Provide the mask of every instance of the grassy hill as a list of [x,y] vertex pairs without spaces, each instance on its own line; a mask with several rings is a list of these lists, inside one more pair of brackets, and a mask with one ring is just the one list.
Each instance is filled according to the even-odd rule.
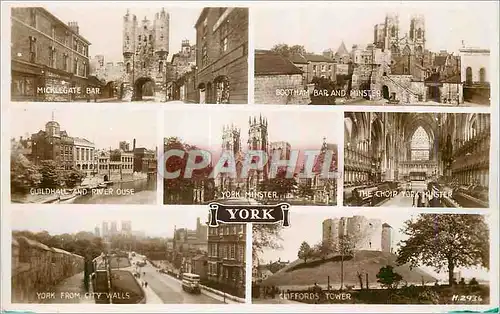
[[[409,265],[405,265],[397,266],[396,262],[397,256],[391,253],[365,250],[367,251],[357,251],[353,257],[348,257],[344,259],[344,285],[354,286],[356,288],[360,288],[359,280],[357,276],[358,272],[363,274],[363,281],[366,285],[366,273],[368,273],[368,280],[370,288],[378,286],[376,275],[382,267],[389,265],[393,266],[396,272],[399,273],[408,284],[421,285],[422,280],[426,283],[435,283],[435,278],[421,269],[417,268],[410,269]],[[286,286],[291,287],[298,286],[311,286],[315,283],[326,286],[328,282],[328,275],[330,278],[330,285],[335,289],[340,288],[341,268],[341,261],[339,256],[332,256],[324,260],[311,260],[306,263],[302,260],[296,260],[263,281],[263,285]]]

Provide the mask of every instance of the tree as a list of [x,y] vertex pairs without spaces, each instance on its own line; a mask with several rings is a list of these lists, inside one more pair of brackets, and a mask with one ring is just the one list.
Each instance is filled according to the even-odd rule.
[[302,54],[302,55],[306,53],[305,47],[301,45],[297,45],[289,46],[286,44],[277,44],[270,50],[277,53],[285,57],[289,57],[294,54]]
[[335,251],[332,241],[325,239],[326,240],[322,240],[319,244],[318,242],[317,246],[316,246],[319,257],[324,260],[331,254]]
[[66,187],[71,188],[73,188],[78,185],[82,182],[86,175],[85,173],[79,170],[73,168],[64,174],[64,180]]
[[12,192],[25,193],[31,188],[36,188],[40,184],[42,177],[37,167],[32,163],[24,156],[20,153],[13,152],[11,155],[11,176],[11,186]]
[[58,169],[58,165],[55,161],[51,160],[45,160],[41,162],[40,172],[42,176],[41,180],[40,187],[47,188],[58,188],[62,186],[63,182],[63,178],[62,174]]
[[437,214],[421,214],[417,218],[406,221],[403,230],[404,234],[408,236],[408,239],[400,242],[397,262],[400,264],[409,263],[413,268],[422,265],[434,267],[438,273],[446,267],[448,272],[449,286],[454,285],[453,274],[456,267],[462,267],[481,266],[489,268],[489,231],[482,215],[459,215]]
[[316,105],[331,105],[335,104],[335,96],[333,92],[336,88],[335,82],[329,79],[320,77],[314,77],[311,82],[314,84],[314,89],[319,92],[311,94],[311,104]]
[[286,169],[280,168],[277,172],[275,178],[270,178],[261,183],[261,190],[268,191],[272,191],[277,193],[280,198],[285,198],[287,194],[293,192],[297,187],[297,182],[295,178],[288,178]]
[[267,225],[263,224],[253,224],[252,229],[252,257],[254,262],[258,261],[259,254],[262,254],[265,249],[270,249],[277,250],[282,248],[280,241],[282,240],[280,233],[283,227],[278,224]]
[[401,275],[399,273],[395,272],[394,271],[393,267],[389,265],[386,266],[381,268],[380,269],[376,276],[377,278],[377,282],[379,282],[382,286],[387,288],[388,289],[396,289],[399,284],[403,279]]
[[311,256],[311,248],[309,244],[305,241],[301,243],[301,245],[298,252],[298,258],[304,260],[304,263],[307,263],[307,259]]
[[[193,191],[196,186],[200,186],[203,181],[205,184],[205,192],[208,192],[207,195],[213,195],[213,191],[210,190],[208,183],[214,181],[208,177],[212,171],[212,167],[208,166],[204,168],[194,170],[192,174],[191,178],[185,178],[185,173],[188,157],[188,152],[190,151],[200,149],[195,146],[184,143],[177,137],[170,137],[165,139],[164,147],[164,151],[173,150],[181,150],[185,152],[184,157],[175,156],[171,156],[168,160],[164,160],[165,164],[165,171],[172,173],[180,170],[180,175],[176,178],[164,180],[164,197],[167,203],[174,201],[178,204],[178,200],[174,200],[175,197],[186,203],[193,203]],[[195,162],[201,162],[201,156],[198,156]]]

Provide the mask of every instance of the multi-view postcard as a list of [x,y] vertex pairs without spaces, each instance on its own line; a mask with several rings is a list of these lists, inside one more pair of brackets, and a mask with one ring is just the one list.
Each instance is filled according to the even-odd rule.
[[303,112],[263,110],[259,111],[247,110],[221,110],[211,111],[198,109],[169,112],[166,116],[163,162],[164,169],[159,170],[164,182],[164,204],[208,204],[212,202],[227,204],[269,205],[284,202],[294,205],[307,205],[332,206],[337,204],[338,158],[338,146],[342,139],[341,122],[342,117],[337,113],[326,113],[317,111]]
[[130,6],[126,3],[46,3],[42,6],[26,7],[11,7],[11,101],[72,102],[147,102],[241,104],[248,103],[248,8],[236,7],[169,6],[156,3]]
[[[245,282],[246,224],[212,227],[207,225],[208,218],[206,208],[188,211],[146,211],[135,209],[117,210],[88,209],[72,211],[62,208],[46,211],[32,211],[28,209],[21,209],[13,213],[12,232],[11,298],[13,303],[58,304],[155,304],[239,304],[245,301]],[[76,212],[80,219],[73,219]]]
[[113,110],[71,110],[67,108],[63,110],[25,109],[11,110],[11,119],[17,123],[11,123],[10,160],[10,182],[12,203],[36,204],[157,204],[157,157],[158,151],[157,140],[156,115],[154,111],[140,110],[131,110],[118,112]]
[[496,43],[489,34],[496,32],[494,24],[497,8],[493,3],[481,2],[454,2],[451,8],[449,3],[423,2],[382,4],[378,3],[353,3],[320,4],[306,7],[280,6],[257,7],[251,10],[258,22],[253,24],[255,37],[255,104],[335,105],[400,105],[457,106],[490,106],[490,83],[494,73],[490,59],[490,50]]
[[489,208],[490,140],[490,114],[482,113],[455,113],[345,112],[344,125],[344,205],[349,206],[418,207],[479,208]]
[[411,214],[404,212],[385,214],[380,211],[372,211],[361,214],[343,214],[307,213],[290,212],[290,228],[277,225],[253,225],[253,248],[252,295],[253,303],[274,304],[393,304],[460,304],[477,305],[490,303],[490,230],[493,226],[487,217],[475,214]]

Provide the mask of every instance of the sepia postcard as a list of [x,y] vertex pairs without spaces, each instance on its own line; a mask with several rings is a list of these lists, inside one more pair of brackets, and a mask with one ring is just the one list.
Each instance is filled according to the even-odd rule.
[[337,190],[338,172],[337,166],[338,146],[341,140],[339,127],[341,116],[337,113],[278,111],[265,110],[259,111],[238,110],[206,111],[189,111],[169,112],[165,119],[165,137],[163,163],[166,167],[160,172],[164,180],[164,204],[207,204],[213,202],[244,205],[273,204],[284,202],[294,205],[307,205],[332,206],[337,204]]
[[40,110],[34,109],[22,110],[11,110],[11,119],[18,122],[11,125],[10,158],[11,162],[10,175],[11,197],[12,203],[53,204],[157,204],[157,169],[156,116],[153,111],[126,111],[120,112],[108,110],[95,111],[89,110]]
[[254,92],[255,104],[338,105],[418,105],[441,106],[490,106],[490,84],[494,71],[490,58],[490,50],[495,44],[487,34],[495,31],[492,24],[494,7],[491,2],[455,2],[452,9],[448,3],[424,2],[382,4],[370,2],[362,4],[362,9],[357,5],[338,3],[321,7],[261,7],[253,9],[252,13],[258,21],[254,26],[255,45]]
[[[81,215],[79,220],[71,219],[75,212],[55,208],[49,211],[31,211],[24,209],[13,212],[12,229],[12,271],[11,275],[12,303],[67,304],[233,304],[244,303],[245,285],[246,224],[238,225],[211,227],[207,225],[207,212],[204,207],[189,212],[181,211],[141,211],[128,209],[119,211],[95,209],[76,212]],[[227,262],[218,266],[218,259],[222,259]],[[60,223],[61,218],[66,220],[65,224]]]
[[482,113],[457,113],[345,112],[344,125],[344,205],[349,206],[418,207],[479,208],[489,208],[489,190],[491,125],[490,114]]
[[47,3],[36,7],[11,7],[11,101],[64,102],[144,102],[242,104],[248,103],[248,8],[232,7],[195,7],[191,6],[159,7],[157,3],[130,8],[128,3],[105,4],[101,3]]
[[291,227],[283,228],[278,225],[253,225],[253,248],[252,293],[253,303],[276,304],[469,304],[489,304],[490,293],[489,280],[490,244],[489,223],[483,216],[475,214],[419,214],[411,215],[403,212],[387,215],[379,211],[371,212],[361,215],[332,215],[316,213],[291,213]]

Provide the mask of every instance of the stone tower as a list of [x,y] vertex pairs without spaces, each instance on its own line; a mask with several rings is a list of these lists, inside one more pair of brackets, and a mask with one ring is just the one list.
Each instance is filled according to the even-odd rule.
[[[248,150],[256,150],[268,154],[269,149],[268,140],[268,123],[266,118],[264,118],[260,115],[259,117],[249,117],[248,124],[249,122],[248,139],[247,143],[248,145]],[[260,164],[259,168],[264,170],[257,172],[256,177],[253,177],[253,181],[252,185],[256,186],[260,181],[268,178],[269,163],[264,164]],[[264,160],[260,159],[261,163]]]
[[241,137],[240,139],[241,130],[233,125],[226,125],[228,126],[223,126],[222,141],[222,150],[225,151],[230,151],[234,154],[235,158],[241,150]]
[[391,253],[392,251],[392,228],[389,224],[385,223],[382,226],[382,252],[386,252]]
[[385,49],[390,49],[392,53],[399,53],[399,19],[398,15],[392,14],[387,14],[385,20]]
[[422,55],[425,49],[425,18],[421,15],[415,15],[411,17],[410,26],[410,30],[409,35],[411,40],[414,44],[415,55]]
[[331,242],[331,243],[335,245],[338,241],[340,234],[340,220],[337,218],[333,219],[327,219],[323,221],[323,241]]
[[163,8],[160,12],[155,14],[155,18],[153,22],[145,18],[139,22],[136,16],[127,12],[124,17],[123,32],[123,48],[124,66],[125,70],[121,94],[121,98],[125,100],[142,100],[142,96],[154,96],[155,101],[164,101],[166,97],[167,69],[166,70],[167,59],[169,52],[169,15]]

